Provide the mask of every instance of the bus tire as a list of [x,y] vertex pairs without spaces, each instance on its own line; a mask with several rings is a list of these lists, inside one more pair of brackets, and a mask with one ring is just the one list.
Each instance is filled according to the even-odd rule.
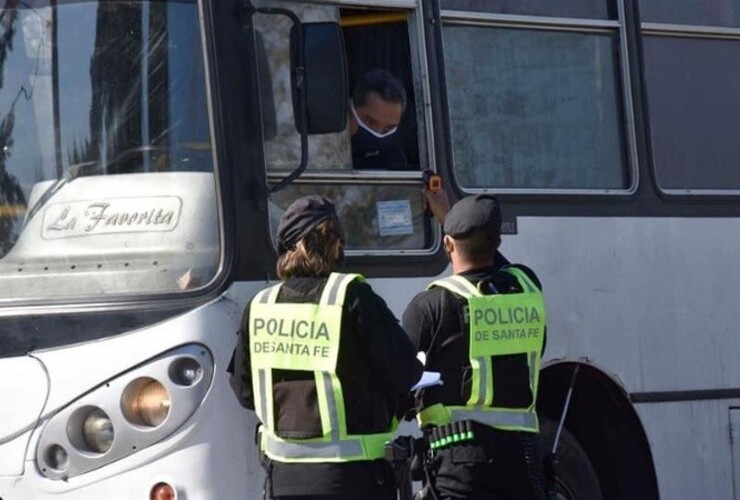
[[[588,456],[576,439],[567,429],[563,428],[561,432],[557,453],[557,461],[555,465],[555,480],[558,500],[604,500],[597,474]],[[545,417],[540,417],[540,430],[545,451],[548,455],[552,449],[557,429],[557,423]]]

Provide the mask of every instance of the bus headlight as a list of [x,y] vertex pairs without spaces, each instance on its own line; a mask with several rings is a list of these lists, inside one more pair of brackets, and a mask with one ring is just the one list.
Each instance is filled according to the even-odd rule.
[[61,446],[55,443],[47,448],[44,454],[44,459],[47,465],[53,469],[59,471],[64,471],[68,465],[69,459],[67,451]]
[[36,462],[40,473],[51,480],[65,480],[102,467],[158,443],[162,444],[168,437],[183,427],[203,403],[213,380],[214,364],[210,351],[202,344],[187,344],[162,353],[125,372],[117,374],[68,404],[50,417],[41,432],[36,451]]
[[114,430],[113,425],[108,415],[99,408],[94,408],[85,419],[82,425],[82,435],[89,450],[98,453],[106,453],[110,448],[114,439]]
[[169,373],[171,380],[176,384],[183,386],[190,386],[198,382],[198,380],[203,376],[203,368],[196,360],[190,357],[183,357],[174,361],[170,366]]
[[140,378],[130,382],[124,391],[121,401],[121,409],[126,419],[133,424],[148,427],[157,427],[165,421],[169,413],[171,403],[169,393],[163,384],[153,378]]

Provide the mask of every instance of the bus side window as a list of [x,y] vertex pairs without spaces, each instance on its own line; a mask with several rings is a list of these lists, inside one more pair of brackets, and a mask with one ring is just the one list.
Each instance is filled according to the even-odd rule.
[[[359,145],[355,135],[356,131],[351,130],[354,169],[401,170],[418,170],[420,166],[417,125],[416,105],[411,49],[409,40],[408,13],[398,11],[382,11],[355,9],[342,9],[341,14],[341,21],[344,31],[348,62],[350,86],[353,101],[357,101],[357,90],[362,81],[375,71],[384,70],[394,77],[402,87],[405,94],[406,101],[396,133],[391,137],[383,139],[384,144],[379,147],[379,160],[372,160],[373,147],[368,147],[369,161],[363,159],[361,151],[357,151]],[[402,153],[383,155],[383,148],[397,148]],[[402,156],[403,160],[399,161],[398,156]],[[383,156],[387,158],[384,164]]]

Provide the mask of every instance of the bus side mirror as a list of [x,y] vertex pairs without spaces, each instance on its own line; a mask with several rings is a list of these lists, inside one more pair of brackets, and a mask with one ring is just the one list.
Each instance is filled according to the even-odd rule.
[[[346,126],[349,98],[346,56],[343,34],[340,24],[333,22],[319,22],[295,24],[291,31],[291,61],[293,106],[296,128],[300,133],[319,134],[341,132]],[[301,109],[300,92],[301,86],[305,87],[306,126],[304,126]],[[300,38],[295,34],[300,31]]]

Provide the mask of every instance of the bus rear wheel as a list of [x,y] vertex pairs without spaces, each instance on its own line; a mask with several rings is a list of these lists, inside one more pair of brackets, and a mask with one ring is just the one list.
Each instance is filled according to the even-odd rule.
[[[557,453],[557,461],[555,465],[555,484],[557,495],[551,500],[603,500],[603,497],[597,474],[588,456],[573,435],[567,429],[563,428],[560,437]],[[546,454],[551,451],[557,430],[557,423],[542,416],[539,424]]]

